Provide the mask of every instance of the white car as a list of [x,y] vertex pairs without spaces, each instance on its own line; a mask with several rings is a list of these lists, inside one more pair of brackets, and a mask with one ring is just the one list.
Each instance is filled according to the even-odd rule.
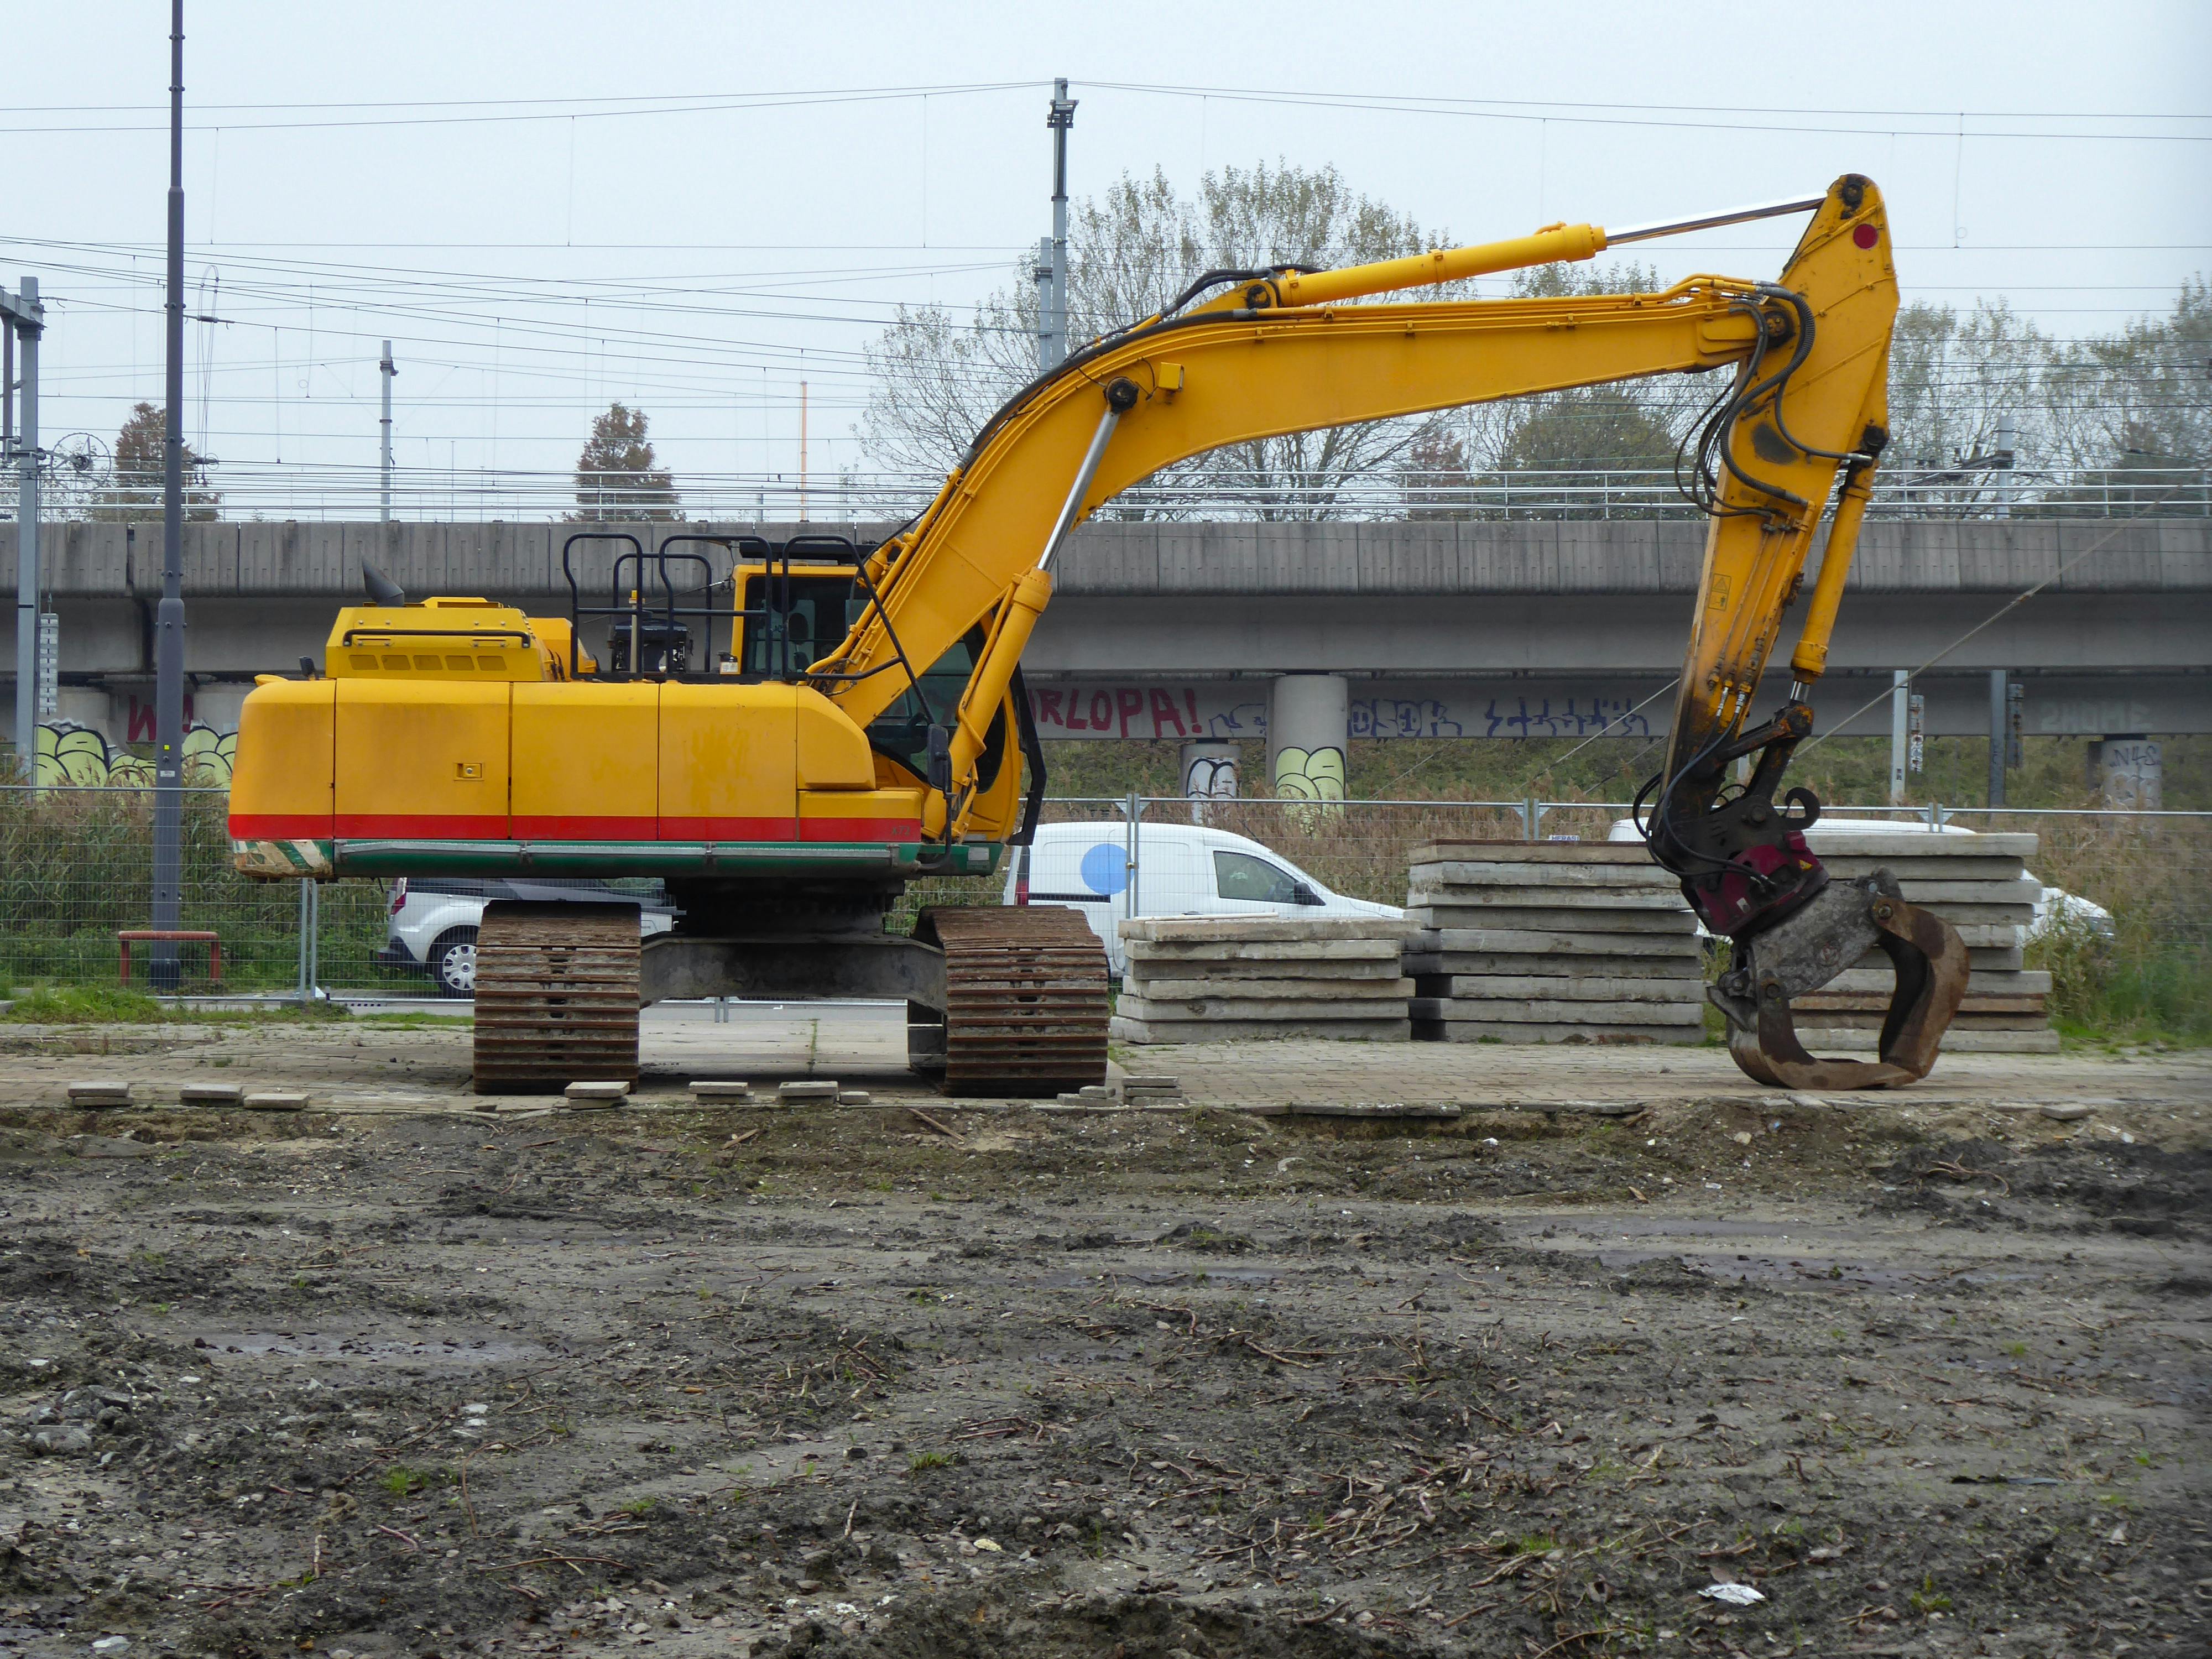
[[676,913],[658,882],[641,891],[620,890],[606,883],[584,879],[520,879],[421,877],[398,878],[392,883],[387,915],[387,942],[374,959],[381,964],[428,974],[441,995],[465,999],[475,994],[477,940],[484,905],[494,899],[586,903],[625,902],[641,905],[641,935],[646,937],[671,931]]
[[[2058,926],[2081,929],[2105,940],[2114,937],[2114,922],[2111,912],[2100,905],[2056,886],[2039,882],[2039,891],[2027,933],[2027,939],[2041,938]],[[1899,840],[1899,856],[1909,853],[1909,838],[1917,836],[1971,836],[1979,832],[1955,824],[1930,825],[1923,819],[1842,818],[1822,816],[1811,834],[1816,840],[1824,831],[1895,836]],[[1632,819],[1623,818],[1613,823],[1607,837],[1614,842],[1643,840]],[[2032,870],[2022,872],[2029,880],[2037,880]]]
[[[1110,971],[1119,976],[1124,966],[1116,925],[1129,915],[1133,885],[1138,915],[1359,916],[1403,917],[1398,908],[1338,895],[1270,848],[1248,837],[1198,825],[1139,823],[1133,883],[1127,828],[1120,821],[1039,825],[1027,862],[1028,902],[1060,904],[1078,909],[1107,947]],[[1017,903],[1024,866],[1020,848],[1009,854],[1004,903]]]

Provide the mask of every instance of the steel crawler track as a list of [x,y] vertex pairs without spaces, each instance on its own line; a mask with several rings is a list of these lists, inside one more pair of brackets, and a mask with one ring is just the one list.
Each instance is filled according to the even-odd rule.
[[940,945],[945,955],[946,1014],[945,1091],[952,1094],[1013,1096],[1047,1094],[1105,1081],[1107,1059],[1107,961],[1103,946],[1078,911],[1063,907],[928,908],[917,920],[915,937]]
[[496,902],[485,906],[477,940],[474,1041],[474,1087],[478,1094],[558,1092],[574,1080],[635,1080],[638,1075],[640,942],[638,911],[634,906]]

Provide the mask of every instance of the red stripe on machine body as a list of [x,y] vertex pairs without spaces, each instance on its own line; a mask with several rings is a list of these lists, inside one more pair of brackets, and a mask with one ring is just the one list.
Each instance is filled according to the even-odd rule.
[[516,815],[511,818],[513,840],[613,841],[650,842],[659,838],[659,820],[652,816],[636,817],[565,815]]
[[263,814],[232,812],[228,818],[228,833],[235,840],[331,839],[333,832],[333,816],[328,812],[311,814]]
[[804,817],[799,821],[799,840],[809,842],[906,843],[918,842],[921,837],[920,820],[914,817]]
[[348,839],[508,840],[508,817],[503,813],[478,815],[340,813],[336,816],[335,830],[337,836]]
[[732,842],[784,842],[794,839],[794,818],[781,815],[772,817],[662,817],[658,819],[659,839],[678,841]]

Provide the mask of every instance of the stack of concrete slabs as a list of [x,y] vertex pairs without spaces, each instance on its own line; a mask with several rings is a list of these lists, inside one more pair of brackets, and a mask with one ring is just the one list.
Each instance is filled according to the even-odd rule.
[[1696,924],[1674,877],[1653,863],[1642,844],[1447,841],[1416,848],[1410,870],[1407,918],[1418,929],[1405,960],[1417,988],[1410,1012],[1416,1040],[1471,1042],[1489,1038],[1513,1042],[1584,1041],[1695,1043],[1704,1040],[1704,969]]
[[1183,916],[1139,918],[1119,925],[1127,967],[1110,1032],[1115,1040],[1143,1044],[1198,1042],[1249,1037],[1313,1037],[1404,1041],[1409,1036],[1408,1002],[1414,988],[1401,964],[1409,927],[1390,917]]
[[[1966,997],[1942,1044],[1953,1052],[2057,1052],[2059,1043],[2047,1015],[2051,974],[2024,967],[2023,951],[2042,888],[2026,867],[2039,845],[2033,832],[1976,833],[1952,827],[1938,832],[1904,823],[1895,827],[1814,826],[1807,842],[1835,878],[1848,879],[1887,868],[1896,877],[1905,898],[1949,921],[1966,945],[1971,966]],[[1793,1015],[1801,1036],[1814,1051],[1872,1048],[1894,983],[1887,959],[1877,950],[1817,992],[1793,1000]]]

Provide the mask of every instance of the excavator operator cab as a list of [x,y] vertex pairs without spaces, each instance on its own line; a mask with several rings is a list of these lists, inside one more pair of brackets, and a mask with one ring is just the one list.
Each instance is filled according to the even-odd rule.
[[794,680],[835,645],[862,616],[869,601],[854,578],[862,559],[874,549],[842,537],[815,534],[795,537],[780,545],[748,537],[731,574],[738,629],[735,651],[722,659],[720,672],[749,679]]
[[[811,534],[775,544],[755,534],[669,534],[650,552],[629,532],[585,531],[567,538],[562,560],[570,594],[571,678],[793,683],[859,618],[867,601],[854,578],[872,545],[838,536]],[[580,545],[612,544],[605,603],[587,603],[577,567]]]

